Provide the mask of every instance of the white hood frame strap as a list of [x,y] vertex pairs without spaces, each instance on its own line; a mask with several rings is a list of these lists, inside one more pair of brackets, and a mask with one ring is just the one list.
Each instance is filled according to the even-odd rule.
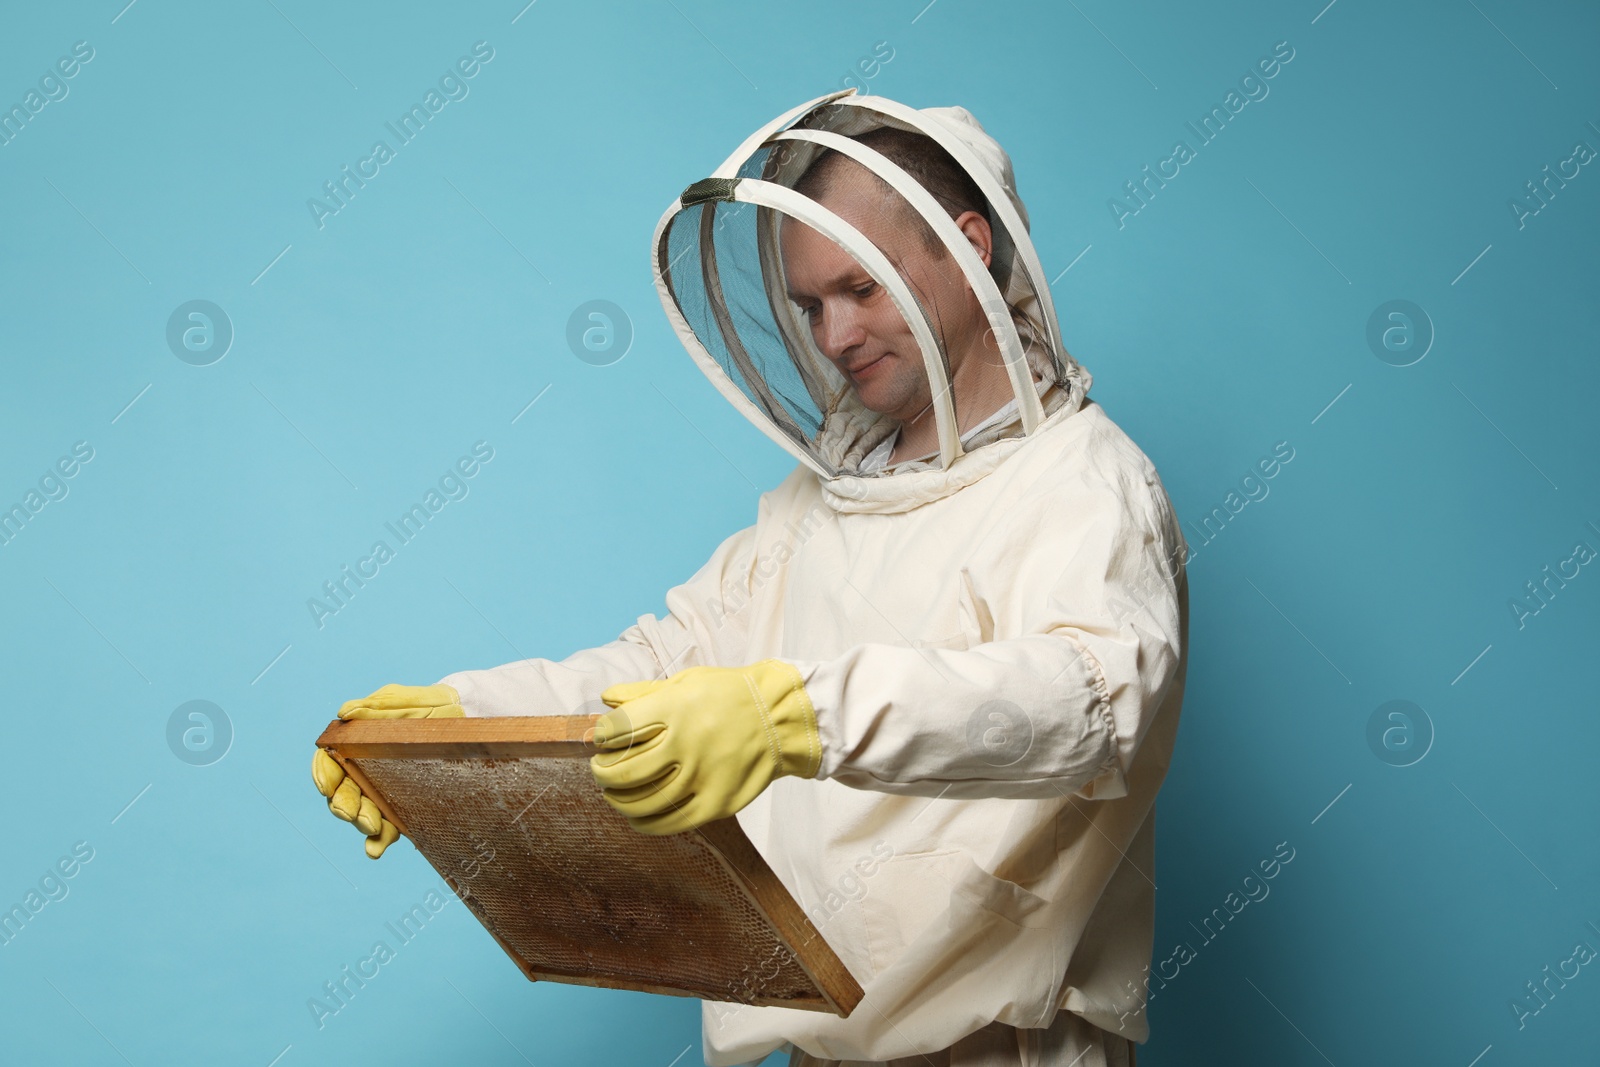
[[1044,411],[1009,308],[990,273],[965,234],[934,197],[918,181],[884,155],[854,139],[825,130],[791,129],[776,133],[771,141],[793,140],[811,142],[849,156],[883,179],[912,205],[931,226],[958,263],[984,311],[988,323],[1000,345],[1021,418],[1023,434],[1031,434],[1044,418]]
[[852,87],[818,97],[794,108],[766,124],[746,139],[733,154],[708,177],[717,178],[736,178],[739,170],[762,145],[777,131],[818,107],[854,93],[856,89]]
[[875,96],[850,96],[838,99],[839,105],[861,107],[894,118],[929,136],[948,152],[968,172],[1000,217],[1007,230],[1039,302],[1043,327],[1046,332],[1058,366],[1069,367],[1073,364],[1059,336],[1053,298],[1028,230],[1011,201],[1010,196],[968,146],[914,109],[894,101]]
[[949,383],[939,357],[940,349],[924,310],[893,264],[865,235],[838,215],[809,198],[777,183],[748,178],[738,181],[732,193],[734,199],[777,210],[807,225],[836,243],[855,259],[887,292],[918,343],[927,373],[935,416],[941,463],[947,469],[962,453]]
[[652,240],[652,272],[658,296],[672,328],[695,362],[713,385],[732,406],[771,440],[826,480],[838,477],[842,472],[821,463],[809,449],[800,447],[784,433],[780,426],[745,395],[712,354],[708,351],[684,316],[671,287],[670,274],[672,269],[667,242],[671,223],[683,208],[682,201],[675,199],[658,221]]
[[[931,327],[918,301],[886,257],[860,231],[826,208],[784,186],[755,179],[707,179],[690,187],[708,199],[736,200],[776,210],[792,216],[836,242],[884,287],[918,342],[929,379],[942,465],[947,468],[964,453],[959,441],[948,381],[938,358],[938,347]],[[725,399],[771,439],[827,480],[844,473],[824,464],[794,441],[736,385],[718,360],[705,347],[683,315],[670,284],[671,265],[666,242],[673,219],[689,204],[701,202],[687,194],[674,201],[659,219],[652,242],[652,269],[658,294],[675,332],[696,362]]]
[[785,405],[775,397],[765,378],[758,372],[734,326],[724,301],[715,245],[716,205],[724,201],[710,200],[702,207],[698,237],[700,262],[710,308],[730,358],[739,370],[750,389],[758,394],[762,408],[792,436],[803,440],[803,433]]

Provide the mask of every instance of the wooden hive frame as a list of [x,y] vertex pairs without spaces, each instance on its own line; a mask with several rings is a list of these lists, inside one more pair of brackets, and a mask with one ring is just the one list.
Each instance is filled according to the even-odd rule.
[[[557,716],[333,721],[317,740],[388,819],[412,842],[530,980],[545,980],[757,1005],[774,1005],[849,1015],[864,995],[860,986],[732,818],[717,820],[686,833],[660,837],[638,833],[605,802],[588,769],[595,715]],[[505,813],[541,781],[542,787],[515,817]],[[575,834],[592,836],[594,847],[575,847]],[[490,861],[461,863],[467,851]],[[529,837],[544,832],[536,849]]]

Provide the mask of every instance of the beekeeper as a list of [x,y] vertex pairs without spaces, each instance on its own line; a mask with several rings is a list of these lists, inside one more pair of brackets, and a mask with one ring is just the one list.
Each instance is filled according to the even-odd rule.
[[[711,177],[690,185],[661,219],[652,245],[656,284],[668,317],[694,359],[724,397],[800,463],[758,502],[756,523],[729,536],[690,579],[666,593],[667,616],[644,615],[615,641],[556,662],[537,658],[448,676],[432,687],[387,686],[340,709],[341,718],[569,713],[604,700],[591,767],[609,802],[643,833],[667,834],[733,815],[752,842],[864,987],[866,997],[848,1018],[795,1009],[702,1002],[704,1057],[714,1067],[755,1062],[786,1047],[793,1065],[914,1061],[946,1067],[1121,1067],[1150,1033],[1143,1008],[1154,934],[1154,802],[1172,753],[1184,686],[1187,624],[1186,546],[1155,468],[1087,393],[1092,376],[1067,353],[1008,156],[963,107],[916,109],[847,89],[800,105],[753,134]],[[320,750],[313,774],[335,813],[359,826],[376,858],[398,832]],[[859,900],[840,900],[849,878],[865,881]]]

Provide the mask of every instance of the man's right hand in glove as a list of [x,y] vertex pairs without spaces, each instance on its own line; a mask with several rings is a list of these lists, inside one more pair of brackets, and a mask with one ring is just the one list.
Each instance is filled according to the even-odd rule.
[[[313,756],[312,775],[319,792],[328,799],[329,810],[340,819],[354,824],[367,838],[365,849],[370,858],[377,859],[399,836],[399,830],[381,815],[375,803],[363,794],[355,783],[326,751],[318,747]],[[455,718],[465,716],[458,692],[448,685],[416,686],[388,684],[366,697],[346,702],[337,713],[341,720],[364,719]]]

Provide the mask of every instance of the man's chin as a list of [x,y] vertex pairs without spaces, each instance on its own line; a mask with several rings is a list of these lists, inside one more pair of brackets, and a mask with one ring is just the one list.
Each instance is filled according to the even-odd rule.
[[[927,398],[914,404],[912,395],[897,387],[899,383],[894,372],[902,368],[884,367],[883,370],[891,372],[865,381],[857,381],[853,378],[846,378],[862,406],[878,414],[904,422],[906,418],[902,413],[908,410],[924,410],[928,404]],[[892,360],[896,358],[892,354],[885,359]]]
[[899,421],[905,421],[896,413],[903,409],[904,405],[873,396],[871,390],[864,392],[857,388],[857,396],[863,407],[879,415]]

